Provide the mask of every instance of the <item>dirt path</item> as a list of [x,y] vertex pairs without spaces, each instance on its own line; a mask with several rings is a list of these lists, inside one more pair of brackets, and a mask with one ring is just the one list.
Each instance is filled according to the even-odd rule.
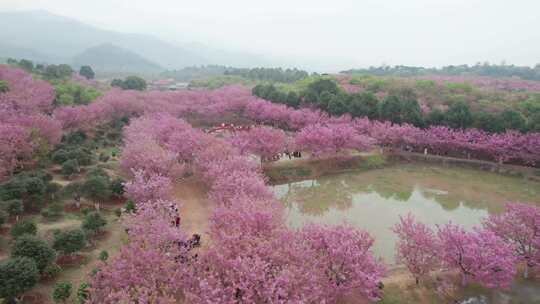
[[173,190],[175,198],[176,198],[182,203],[179,207],[181,218],[181,225],[188,235],[194,234],[196,233],[202,235],[204,245],[204,240],[208,240],[208,224],[212,206],[206,196],[207,190],[204,184],[192,177],[184,180],[176,184]]

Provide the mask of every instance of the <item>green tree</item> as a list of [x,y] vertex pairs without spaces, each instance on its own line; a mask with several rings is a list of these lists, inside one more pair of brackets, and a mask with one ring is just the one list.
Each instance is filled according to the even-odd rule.
[[339,93],[334,95],[333,95],[328,104],[328,112],[333,115],[342,115],[348,112],[350,101],[350,99],[348,95],[344,93]]
[[7,211],[9,215],[13,216],[22,215],[24,211],[24,209],[22,201],[17,199],[13,199],[15,200],[10,200],[6,202],[5,203],[5,210]]
[[408,123],[412,124],[418,127],[424,127],[424,121],[420,107],[419,102],[415,99],[405,99],[402,103],[402,121]]
[[398,97],[393,95],[389,95],[380,103],[379,110],[379,115],[380,119],[390,121],[394,123],[402,123],[401,111],[402,113],[402,104]]
[[75,159],[70,159],[62,163],[62,167],[61,171],[63,175],[67,178],[69,178],[74,174],[79,172],[80,171],[80,167],[78,161]]
[[80,208],[80,200],[83,194],[83,184],[79,181],[75,181],[77,182],[72,182],[66,186],[63,190],[63,196],[66,196],[72,198],[77,208]]
[[57,303],[66,303],[66,302],[69,298],[71,294],[72,286],[72,284],[68,282],[61,282],[56,284],[55,283],[54,289],[52,295],[53,300]]
[[505,130],[509,130],[524,131],[526,127],[526,122],[523,116],[518,112],[511,110],[506,110],[499,114],[499,119],[504,129]]
[[445,115],[446,121],[449,126],[453,128],[460,129],[464,129],[469,128],[472,124],[473,118],[470,110],[466,102],[462,101],[457,101],[452,104],[449,108]]
[[434,109],[430,111],[426,119],[426,123],[429,125],[444,125],[445,123],[445,114],[441,111],[438,109]]
[[376,119],[378,116],[378,99],[373,93],[369,92],[363,92],[361,93],[353,94],[352,93],[348,111],[354,117],[367,117],[370,119]]
[[527,130],[531,132],[540,132],[540,112],[536,113],[535,113],[530,116],[529,116],[527,124]]
[[16,199],[21,200],[27,209],[38,209],[46,198],[46,183],[50,181],[48,176],[42,172],[25,172],[15,176],[0,186],[0,196],[2,200],[12,200]]
[[82,223],[82,224],[81,228],[91,233],[95,234],[100,231],[100,229],[106,225],[106,220],[102,217],[100,213],[95,212],[87,215],[85,217]]
[[27,257],[19,257],[0,262],[0,298],[4,298],[8,304],[11,300],[19,296],[36,285],[39,279],[39,271],[34,260]]
[[16,240],[11,249],[11,257],[25,257],[30,258],[34,260],[39,271],[42,272],[49,264],[53,263],[56,257],[55,252],[45,241],[31,235],[24,235],[16,239]]
[[18,62],[18,66],[26,71],[30,73],[33,72],[34,68],[34,63],[31,61],[26,59],[22,59]]
[[335,80],[331,79],[324,78],[317,80],[309,84],[307,90],[315,92],[318,95],[320,95],[324,92],[328,92],[333,94],[337,94],[340,90]]
[[3,93],[7,93],[9,90],[9,86],[7,82],[2,80],[0,80],[0,94]]
[[115,79],[111,82],[111,86],[114,86],[119,87],[125,90],[137,90],[141,91],[145,90],[147,86],[146,81],[142,78],[138,76],[128,76],[125,80]]
[[61,164],[68,160],[68,152],[65,150],[63,149],[59,149],[54,152],[53,153],[51,157],[54,162],[58,164]]
[[86,237],[84,233],[81,229],[74,229],[76,230],[65,231],[59,232],[54,235],[53,248],[58,251],[65,255],[72,254],[79,251],[85,247],[86,243]]
[[289,107],[298,108],[298,107],[300,103],[300,99],[297,93],[293,91],[287,92],[286,103]]
[[490,113],[483,111],[473,112],[473,122],[472,127],[483,130],[492,133],[498,133],[504,131],[504,127],[499,117]]
[[87,177],[82,186],[83,196],[92,201],[96,202],[100,202],[109,199],[111,195],[110,182],[107,178],[101,175],[91,175]]
[[94,71],[93,70],[90,66],[84,65],[86,66],[81,66],[80,69],[79,74],[83,76],[88,79],[94,79],[95,75]]
[[2,225],[7,221],[8,217],[7,211],[6,213],[5,211],[0,209],[0,229]]
[[60,80],[70,78],[73,72],[73,71],[71,67],[69,65],[65,64],[61,64],[59,65],[48,65],[45,69],[44,73],[44,77],[49,80]]
[[11,229],[10,230],[10,234],[14,240],[24,235],[36,235],[37,231],[37,227],[35,223],[33,221],[23,220],[12,225]]

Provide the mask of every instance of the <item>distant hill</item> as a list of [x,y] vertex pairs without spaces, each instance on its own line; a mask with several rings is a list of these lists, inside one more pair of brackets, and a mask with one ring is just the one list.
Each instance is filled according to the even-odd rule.
[[22,58],[27,59],[38,62],[48,62],[52,61],[49,56],[32,49],[28,48],[20,47],[8,44],[0,40],[0,58]]
[[110,73],[114,72],[125,73],[155,73],[163,70],[159,65],[148,60],[131,51],[108,43],[92,47],[87,49],[73,58],[72,63],[73,66],[78,67],[84,65],[91,65],[95,71],[104,72]]
[[117,47],[127,50],[166,69],[180,69],[185,67],[212,64],[216,64],[241,67],[273,65],[268,59],[257,55],[232,52],[213,49],[197,43],[169,43],[151,35],[141,34],[129,34],[96,28],[73,19],[38,10],[29,11],[0,12],[0,40],[4,47],[0,46],[0,58],[5,57],[23,58],[28,57],[36,61],[46,61],[50,63],[60,63],[71,62],[74,57],[78,57],[88,49],[107,44],[113,44]]

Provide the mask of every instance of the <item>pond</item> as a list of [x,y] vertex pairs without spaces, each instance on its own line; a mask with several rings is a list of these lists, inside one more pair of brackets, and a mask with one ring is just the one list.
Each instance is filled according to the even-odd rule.
[[306,180],[287,184],[273,185],[273,191],[286,207],[286,216],[288,225],[294,228],[310,223],[339,224],[345,222],[367,231],[375,238],[374,252],[377,256],[382,257],[387,264],[393,264],[396,237],[390,228],[399,220],[400,215],[412,214],[419,220],[433,226],[451,221],[464,226],[468,229],[480,224],[482,219],[492,213],[501,212],[504,208],[504,203],[510,201],[529,202],[540,205],[540,183],[478,170],[456,167],[418,164],[412,163],[398,165],[386,168],[367,171],[325,176],[314,180]]

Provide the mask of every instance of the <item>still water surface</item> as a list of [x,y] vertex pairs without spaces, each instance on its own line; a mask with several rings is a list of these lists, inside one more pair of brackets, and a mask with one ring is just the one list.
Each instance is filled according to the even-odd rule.
[[433,226],[451,221],[464,226],[468,229],[480,224],[482,219],[490,213],[501,212],[506,201],[518,201],[529,202],[540,205],[540,183],[528,181],[520,178],[504,176],[492,173],[470,169],[416,164],[406,164],[393,167],[369,171],[325,176],[314,180],[309,180],[273,186],[273,190],[286,207],[287,223],[292,227],[299,227],[307,223],[339,224],[345,222],[366,230],[375,238],[374,253],[384,259],[387,264],[394,263],[394,246],[396,238],[390,229],[399,219],[400,215],[412,214],[421,221]]

